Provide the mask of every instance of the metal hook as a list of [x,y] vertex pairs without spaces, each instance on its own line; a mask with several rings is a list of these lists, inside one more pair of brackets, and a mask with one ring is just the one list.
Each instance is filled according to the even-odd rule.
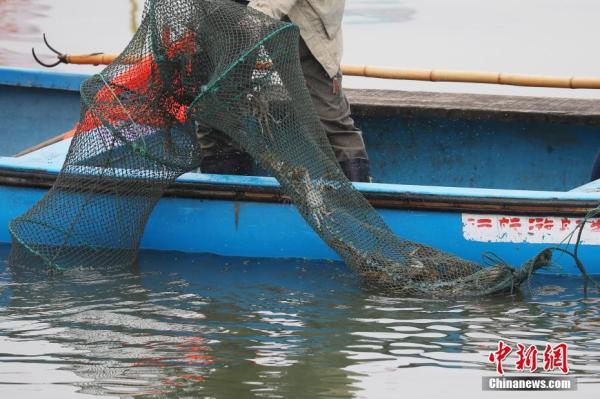
[[57,55],[58,61],[54,63],[50,64],[48,64],[40,60],[37,56],[33,47],[32,49],[32,53],[34,60],[40,64],[41,65],[50,68],[54,67],[62,63],[66,63],[66,56],[52,47],[48,42],[45,34],[44,32],[43,37],[44,42],[49,49]]

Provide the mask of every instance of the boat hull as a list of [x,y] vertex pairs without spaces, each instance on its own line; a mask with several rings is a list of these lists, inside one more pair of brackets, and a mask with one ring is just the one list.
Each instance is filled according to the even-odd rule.
[[[141,249],[193,253],[212,253],[217,255],[268,258],[297,258],[339,261],[337,254],[330,249],[306,223],[292,204],[268,202],[189,198],[169,196],[160,200],[149,219],[141,244]],[[395,233],[409,240],[420,242],[480,263],[484,253],[492,253],[512,265],[520,265],[547,247],[557,245],[549,242],[503,242],[499,236],[496,242],[475,241],[465,234],[465,213],[448,211],[433,211],[420,209],[378,209],[379,213]],[[3,211],[0,215],[0,225],[7,226],[10,221],[24,212],[45,194],[45,189],[40,188],[0,185],[0,201],[3,205]],[[600,275],[600,241],[582,245],[578,253],[591,274]],[[580,274],[573,261],[565,255],[556,260],[560,268],[548,272],[553,274],[576,275]],[[10,243],[11,239],[7,229],[3,227],[0,231],[0,243]],[[502,217],[518,218],[527,224],[530,218],[521,215],[497,214]],[[559,215],[558,219],[571,219]],[[553,216],[545,215],[544,220]]]
[[[375,177],[380,184],[356,184],[394,232],[408,240],[424,243],[479,263],[485,253],[492,253],[509,264],[519,266],[549,246],[563,246],[589,210],[600,203],[600,186],[591,185],[572,191],[565,190],[587,182],[588,169],[600,144],[600,107],[594,108],[593,103],[558,102],[569,109],[559,109],[555,102],[515,99],[511,100],[474,96],[467,104],[464,95],[443,100],[437,95],[401,96],[397,93],[354,92],[353,111],[365,133]],[[142,249],[264,258],[297,258],[339,261],[338,257],[305,222],[272,178],[210,175],[192,173],[182,176],[167,192],[152,213],[141,242]],[[78,117],[77,88],[84,77],[0,68],[0,104],[9,104],[13,98],[12,112],[4,111],[0,116],[8,129],[0,138],[4,151],[29,130],[37,131],[39,141],[70,129]],[[58,174],[69,142],[61,142],[21,157],[0,156],[0,244],[12,242],[7,227],[10,220],[22,214],[44,195]],[[600,275],[600,220],[594,219],[586,223],[578,255],[591,274]],[[555,258],[556,267],[544,273],[580,275],[574,263],[566,254]],[[47,114],[45,124],[33,116],[30,124],[26,113],[15,111],[42,108]],[[21,147],[31,144],[28,138],[20,143]]]

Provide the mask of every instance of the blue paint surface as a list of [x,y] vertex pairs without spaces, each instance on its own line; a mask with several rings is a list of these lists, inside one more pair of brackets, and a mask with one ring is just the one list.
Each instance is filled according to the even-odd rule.
[[[339,260],[336,254],[330,250],[301,217],[293,205],[267,203],[203,200],[168,197],[160,200],[153,212],[145,231],[142,243],[142,249],[178,251],[192,253],[211,253],[227,256],[296,258]],[[523,243],[488,243],[467,241],[463,238],[461,213],[382,209],[378,211],[395,233],[407,239],[427,244],[480,263],[484,252],[492,252],[513,265],[521,265],[548,245]],[[9,221],[23,213],[44,194],[45,190],[0,186],[0,226],[8,226]],[[590,273],[600,274],[600,253],[598,246],[584,245],[580,247],[580,256]],[[559,274],[579,275],[578,271],[570,259],[565,256],[556,259],[560,267]],[[8,230],[4,227],[0,231],[0,243],[11,242]]]
[[0,86],[12,86],[37,88],[63,90],[79,92],[81,83],[90,76],[89,74],[69,73],[45,70],[9,67],[0,67]]
[[411,117],[396,117],[358,120],[357,122],[365,132],[365,140],[372,161],[372,174],[377,181],[402,184],[558,191],[569,190],[589,181],[592,166],[600,146],[600,126],[590,126],[571,124],[549,124],[521,121],[446,119]]
[[26,148],[30,147],[72,129],[78,121],[80,106],[79,93],[65,90],[50,90],[35,88],[0,86],[0,118],[2,130],[0,134],[0,156],[11,156]]

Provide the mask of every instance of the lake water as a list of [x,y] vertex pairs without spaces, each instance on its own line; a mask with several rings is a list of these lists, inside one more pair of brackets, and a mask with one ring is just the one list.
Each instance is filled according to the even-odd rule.
[[[481,377],[494,375],[496,369],[487,359],[501,338],[510,344],[536,344],[542,350],[546,343],[568,343],[571,375],[579,377],[579,390],[559,397],[598,397],[600,390],[600,300],[597,295],[585,299],[580,279],[537,277],[523,295],[474,301],[438,301],[391,298],[363,291],[345,265],[333,263],[280,262],[173,254],[143,254],[137,268],[73,270],[59,276],[34,278],[25,270],[5,267],[9,247],[0,247],[0,397],[74,398],[92,394],[107,397],[206,397],[229,398],[262,397],[356,397],[360,398],[437,397],[447,392],[461,393],[461,398],[481,398]],[[514,359],[504,365],[508,373],[515,374]],[[547,393],[529,393],[526,397],[553,397]]]
[[[391,298],[363,291],[349,270],[341,264],[237,259],[175,254],[142,254],[138,267],[118,269],[71,270],[60,276],[31,276],[30,271],[6,267],[9,247],[0,247],[0,398],[155,397],[253,397],[426,398],[439,396],[468,398],[516,396],[481,391],[481,377],[496,375],[488,356],[501,339],[510,344],[569,344],[570,374],[580,379],[577,393],[518,393],[524,397],[597,398],[600,393],[600,300],[595,293],[585,297],[580,278],[537,277],[522,295],[473,301],[433,301]],[[595,49],[600,27],[597,21],[600,3],[588,0],[507,0],[497,1],[453,0],[347,0],[345,62],[412,67],[482,70],[563,75],[600,75],[600,57]],[[44,52],[40,34],[44,31],[55,46],[67,52],[121,51],[133,33],[143,7],[137,0],[0,0],[0,64],[35,68],[29,52],[32,45]],[[347,78],[346,86],[537,95],[599,97],[598,92],[387,81]],[[99,69],[93,67],[61,66],[59,70],[93,72]],[[514,375],[514,357],[505,366]]]
[[[597,49],[600,27],[596,19],[600,12],[600,3],[595,0],[347,0],[345,23],[345,63],[393,66],[409,68],[483,70],[482,71],[574,76],[600,76],[600,53]],[[0,65],[39,67],[32,59],[30,49],[35,46],[42,54],[51,55],[44,48],[41,37],[44,31],[59,50],[72,53],[86,53],[98,51],[119,53],[131,38],[141,14],[142,0],[1,0],[0,5]],[[360,78],[347,78],[346,86],[353,87],[389,88],[432,91],[600,98],[600,90],[539,89],[467,84],[418,82],[397,82]],[[98,71],[96,67],[61,66],[59,70]]]

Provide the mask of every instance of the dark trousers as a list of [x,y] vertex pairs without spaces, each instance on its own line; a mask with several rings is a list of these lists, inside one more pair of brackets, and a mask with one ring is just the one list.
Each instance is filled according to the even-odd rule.
[[591,181],[593,181],[599,179],[600,179],[600,152],[599,152],[593,165],[591,175]]
[[[312,54],[302,39],[300,39],[299,52],[302,69],[314,108],[319,118],[331,145],[338,162],[354,159],[368,159],[361,131],[355,125],[350,113],[350,106],[342,88],[342,76],[341,71],[332,79]],[[203,157],[228,157],[234,154],[243,152],[226,135],[216,131],[199,129],[198,138]]]

